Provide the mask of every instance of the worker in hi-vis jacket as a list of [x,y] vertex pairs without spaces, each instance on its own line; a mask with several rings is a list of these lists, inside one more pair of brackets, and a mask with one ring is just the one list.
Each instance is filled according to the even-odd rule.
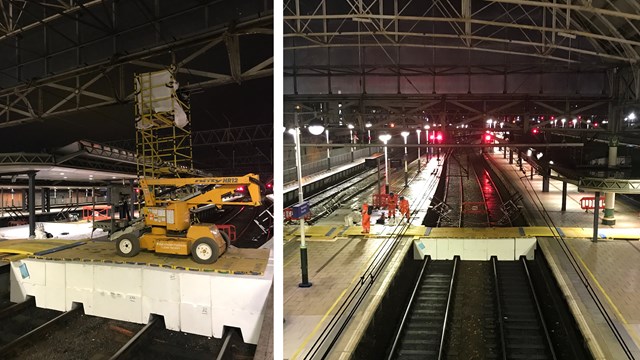
[[368,234],[370,230],[370,214],[371,216],[370,210],[368,204],[364,203],[362,207],[362,229],[363,227],[362,233],[364,234]]
[[407,221],[409,221],[410,215],[409,207],[409,203],[407,199],[401,196],[400,198],[400,202],[399,206],[400,212],[400,214],[401,212],[403,219],[406,215]]

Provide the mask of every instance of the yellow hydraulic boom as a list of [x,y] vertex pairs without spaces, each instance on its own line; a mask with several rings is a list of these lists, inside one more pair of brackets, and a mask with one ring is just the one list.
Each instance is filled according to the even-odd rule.
[[[212,204],[219,208],[228,205],[261,206],[261,194],[259,177],[253,173],[238,177],[186,178],[164,179],[141,179],[140,184],[145,200],[145,206],[142,210],[146,231],[139,237],[132,233],[125,233],[116,240],[116,248],[119,255],[129,257],[137,255],[141,248],[163,253],[186,255],[191,254],[195,261],[201,263],[212,263],[227,250],[229,243],[229,237],[214,224],[191,224],[190,211],[199,206]],[[170,187],[174,188],[171,194],[183,188],[192,188],[199,185],[205,188],[194,192],[188,192],[180,198],[176,198],[159,195],[155,192],[156,187]],[[235,190],[240,186],[246,188],[247,194],[238,195]]]

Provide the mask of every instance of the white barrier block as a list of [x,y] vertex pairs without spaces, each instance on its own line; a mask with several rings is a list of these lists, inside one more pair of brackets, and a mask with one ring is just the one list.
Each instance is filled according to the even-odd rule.
[[[212,325],[214,337],[222,337],[224,325],[237,327],[241,329],[244,341],[248,343],[257,344],[259,336],[264,312],[264,308],[271,284],[271,279],[265,280],[250,276],[235,277],[225,276],[211,277],[212,311]],[[227,294],[231,296],[216,296],[216,294]]]
[[93,296],[94,312],[87,315],[94,315],[118,320],[129,321],[139,323],[147,323],[142,320],[142,302],[141,298],[142,284],[142,268],[123,267],[103,265],[94,267],[94,292]]
[[168,330],[180,331],[180,284],[178,275],[175,271],[171,271],[159,269],[144,269],[142,273],[142,314],[143,320],[148,321],[151,314],[156,314],[164,316],[165,325]]
[[94,265],[92,264],[76,263],[67,263],[65,271],[66,283],[66,311],[72,310],[73,302],[82,303],[84,308],[85,313],[94,313],[93,306],[93,295]]
[[20,268],[22,266],[27,266],[21,261],[10,262],[11,269],[10,270],[10,301],[16,303],[20,303],[26,301],[27,295],[26,285],[22,276]]
[[512,260],[514,256],[515,239],[487,239],[487,256],[485,260],[490,260],[492,256],[496,256],[498,260]]
[[461,260],[473,260],[480,261],[487,260],[487,243],[486,239],[463,239],[463,252],[461,256]]
[[535,250],[537,247],[537,238],[516,238],[515,253],[517,256],[516,261],[522,255],[526,256],[527,260],[533,260],[535,257]]
[[45,297],[45,305],[43,307],[60,311],[66,311],[65,304],[66,293],[65,288],[66,284],[65,277],[65,263],[50,263],[46,263],[46,274],[45,272],[46,283],[44,291]]
[[[205,275],[186,273],[179,273],[180,283],[181,304],[180,307],[180,324],[182,330],[186,332],[207,336],[214,336],[221,338],[222,334],[212,334],[211,311],[211,290],[209,277]],[[216,294],[216,296],[227,296],[226,292],[224,293]]]

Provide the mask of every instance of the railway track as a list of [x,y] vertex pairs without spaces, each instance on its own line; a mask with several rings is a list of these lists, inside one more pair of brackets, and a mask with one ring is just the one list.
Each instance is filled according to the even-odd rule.
[[400,326],[400,331],[397,332],[388,359],[440,359],[442,355],[443,343],[445,338],[447,321],[452,300],[453,288],[456,278],[456,269],[459,262],[459,257],[452,261],[440,260],[432,261],[428,257],[424,262],[420,277],[415,286]]
[[[575,326],[569,318],[560,314],[562,306],[568,311],[561,297],[553,295],[559,291],[553,279],[544,275],[540,264],[544,259],[528,261],[523,257],[518,261],[497,261],[496,256],[489,261],[459,261],[457,257],[454,261],[424,259],[422,271],[415,281],[414,290],[410,297],[387,353],[388,359],[550,359],[587,359],[591,357],[581,344]],[[441,213],[436,223],[443,225],[485,227],[505,223],[502,208],[502,185],[494,182],[484,164],[471,154],[450,154],[446,167],[447,179],[439,192],[451,210],[446,213]],[[546,318],[551,318],[553,331],[546,324]],[[530,264],[534,264],[535,278],[531,276]],[[470,207],[481,202],[487,206]],[[567,347],[558,352],[557,347]],[[440,279],[440,284],[433,279]]]
[[494,271],[494,280],[500,332],[502,359],[556,359],[555,351],[551,342],[550,336],[530,275],[526,260],[523,256],[519,261],[497,261],[495,256],[491,260]]
[[85,315],[81,305],[67,312],[61,312],[36,308],[33,299],[26,302],[13,305],[0,312],[0,352],[2,359],[41,359],[45,360],[90,359],[209,359],[213,358],[222,359],[247,360],[252,358],[256,346],[243,343],[239,334],[233,329],[228,330],[222,340],[218,339],[166,330],[161,316],[153,316],[146,325],[132,323]]

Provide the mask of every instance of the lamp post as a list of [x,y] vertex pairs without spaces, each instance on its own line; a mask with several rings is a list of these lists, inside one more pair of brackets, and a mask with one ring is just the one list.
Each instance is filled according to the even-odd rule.
[[386,146],[388,142],[391,138],[391,134],[383,134],[379,136],[379,138],[385,145],[384,149],[385,169],[385,193],[389,195],[389,180],[388,161],[388,157],[387,146]]
[[[371,122],[367,122],[365,125],[365,126],[367,129],[368,140],[368,144],[371,144],[371,131],[370,129],[372,126]],[[370,146],[369,148],[369,156],[371,156],[372,152],[372,150]]]
[[[294,112],[294,119],[295,127],[293,131],[296,153],[296,161],[298,188],[299,206],[302,207],[304,202],[302,179],[301,147],[300,132],[301,132],[298,119],[298,113]],[[305,239],[305,226],[304,214],[302,214],[299,219],[300,223],[300,236],[301,242],[300,247],[301,269],[301,275],[302,279],[298,287],[310,287],[313,285],[308,280],[308,264],[307,249]],[[324,131],[324,127],[321,123],[312,121],[310,124],[308,129],[311,134],[318,135]]]
[[[426,130],[426,138],[425,142],[428,146],[429,142],[429,135],[430,125],[426,124],[428,125],[424,125],[424,129]],[[427,147],[427,161],[429,161],[429,155],[431,151],[429,147]]]
[[350,149],[351,157],[351,162],[355,161],[354,160],[354,148],[353,146],[354,142],[353,131],[354,127],[352,124],[348,124],[348,126],[350,134],[350,141],[351,145],[352,145]]
[[405,187],[409,186],[408,185],[408,166],[407,162],[408,158],[407,149],[407,140],[409,133],[408,131],[403,131],[402,130],[401,135],[403,137],[405,146],[404,149],[404,173]]
[[418,158],[417,156],[418,162],[418,168],[417,170],[418,174],[421,170],[420,168],[421,164],[421,160],[420,145],[421,129],[416,129],[417,137],[417,142],[418,146],[417,148],[417,152]]
[[[327,160],[328,166],[327,170],[330,170],[331,168],[330,151],[330,147],[327,147]],[[329,135],[329,131],[328,127],[325,131],[326,139],[326,144],[328,145],[330,144]]]

